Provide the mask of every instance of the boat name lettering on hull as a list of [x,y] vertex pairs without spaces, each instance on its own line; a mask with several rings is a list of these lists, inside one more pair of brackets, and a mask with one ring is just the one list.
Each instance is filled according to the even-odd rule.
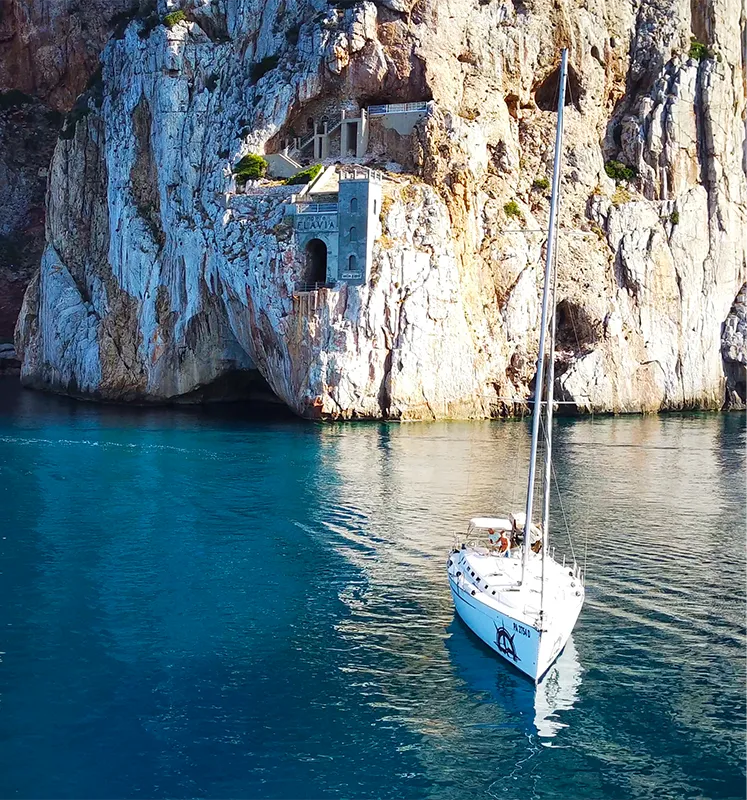
[[519,633],[526,637],[531,638],[530,630],[520,624],[515,623],[514,621],[513,626],[514,631]]

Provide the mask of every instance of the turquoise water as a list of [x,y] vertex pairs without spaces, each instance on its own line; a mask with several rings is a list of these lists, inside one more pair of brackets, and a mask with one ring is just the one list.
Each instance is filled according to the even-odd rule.
[[[555,432],[558,479],[578,558],[588,558],[587,603],[551,686],[535,688],[486,649],[454,617],[443,565],[453,534],[473,514],[519,506],[529,445],[527,422],[317,426],[286,419],[254,421],[242,412],[143,411],[88,405],[14,390],[8,381],[0,385],[0,651],[0,797],[41,798],[205,797],[328,798],[745,798],[745,422],[742,416],[678,416],[562,421]],[[568,553],[562,515],[555,504],[556,544]]]

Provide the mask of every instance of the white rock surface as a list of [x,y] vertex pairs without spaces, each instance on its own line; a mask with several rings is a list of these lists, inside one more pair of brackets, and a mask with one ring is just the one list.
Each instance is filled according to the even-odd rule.
[[[103,52],[103,100],[78,121],[73,139],[59,141],[50,173],[46,253],[24,302],[16,337],[26,383],[90,397],[157,401],[204,396],[204,388],[230,376],[257,369],[279,398],[307,416],[424,418],[494,416],[528,394],[536,357],[542,252],[548,205],[541,179],[550,174],[555,114],[540,109],[560,45],[569,45],[574,74],[567,117],[561,224],[558,388],[565,399],[590,412],[721,406],[727,398],[732,350],[722,350],[722,327],[746,278],[745,81],[737,0],[706,0],[694,19],[689,0],[588,2],[583,8],[541,0],[479,4],[470,0],[366,2],[338,11],[321,0],[238,0],[185,6],[194,20],[146,32],[137,20]],[[390,180],[370,286],[292,297],[302,269],[278,193],[234,195],[230,168],[243,153],[262,150],[308,104],[378,98],[407,101],[433,96],[438,110],[414,136],[412,158],[420,174]],[[638,180],[618,189],[603,171],[609,157],[637,167]],[[697,62],[687,56],[692,34],[706,39],[715,57]],[[278,64],[253,83],[253,65],[275,56]],[[524,219],[507,216],[504,206],[514,199]]]

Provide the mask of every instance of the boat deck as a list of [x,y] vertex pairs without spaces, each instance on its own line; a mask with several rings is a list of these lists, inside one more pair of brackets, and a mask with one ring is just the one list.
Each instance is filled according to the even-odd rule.
[[554,610],[573,602],[584,594],[580,579],[571,567],[565,567],[548,556],[545,560],[544,599],[542,595],[542,558],[532,552],[528,561],[524,582],[520,585],[522,566],[520,554],[516,553],[509,557],[494,554],[484,548],[467,548],[451,553],[448,573],[460,589],[496,610],[508,610],[534,626],[539,624],[540,609],[543,604],[547,614],[552,615]]

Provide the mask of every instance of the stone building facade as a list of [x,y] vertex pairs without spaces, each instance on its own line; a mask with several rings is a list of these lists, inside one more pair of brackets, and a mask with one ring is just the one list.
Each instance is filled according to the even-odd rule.
[[382,199],[382,174],[364,167],[343,167],[338,174],[338,192],[321,194],[317,199],[312,192],[293,198],[288,210],[294,217],[294,229],[297,251],[305,255],[305,268],[300,287],[312,289],[319,285],[343,282],[353,285],[364,285],[369,279],[374,240],[380,235],[380,218]]

